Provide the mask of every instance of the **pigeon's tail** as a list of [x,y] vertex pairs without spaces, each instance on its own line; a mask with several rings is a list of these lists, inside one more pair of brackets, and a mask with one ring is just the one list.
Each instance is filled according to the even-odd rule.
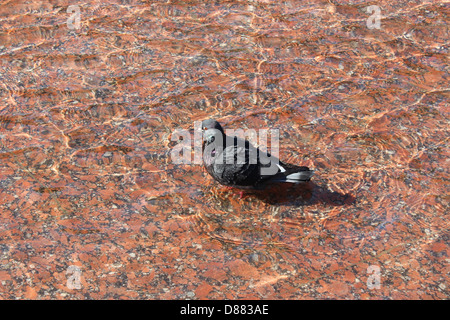
[[314,171],[315,170],[311,170],[307,167],[301,166],[297,166],[286,164],[279,165],[280,172],[270,180],[273,182],[279,182],[300,183],[305,182],[310,180],[313,175]]
[[315,171],[311,170],[307,169],[309,170],[300,171],[288,174],[287,176],[286,174],[285,181],[287,182],[294,183],[298,183],[308,181],[310,180],[314,172]]

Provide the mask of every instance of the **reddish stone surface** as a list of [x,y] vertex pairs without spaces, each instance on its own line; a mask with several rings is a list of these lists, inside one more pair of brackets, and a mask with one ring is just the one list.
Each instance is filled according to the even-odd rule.
[[[0,299],[448,299],[449,224],[448,117],[448,5],[439,1],[378,1],[382,16],[380,29],[368,29],[366,1],[286,1],[282,4],[266,1],[237,2],[91,1],[80,3],[80,29],[68,28],[68,1],[8,1],[0,6]],[[293,189],[281,186],[261,193],[246,193],[243,197],[214,183],[200,165],[173,164],[170,154],[174,129],[192,129],[194,121],[214,116],[227,128],[280,129],[282,160],[315,168],[313,182]],[[380,287],[370,289],[368,267],[380,267]]]

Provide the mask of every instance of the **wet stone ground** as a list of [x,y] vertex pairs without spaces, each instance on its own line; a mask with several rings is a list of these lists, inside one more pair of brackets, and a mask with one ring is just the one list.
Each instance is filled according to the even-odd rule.
[[[448,1],[378,1],[379,27],[376,8],[369,13],[367,1],[221,1],[87,1],[71,7],[72,1],[0,1],[0,299],[449,299],[449,148],[449,58]],[[194,121],[215,117],[227,128],[280,130],[280,159],[317,170],[312,182],[298,186],[278,186],[262,192],[247,192],[242,197],[214,182],[200,164],[174,164],[169,153],[176,143],[171,138],[175,129],[193,130]]]

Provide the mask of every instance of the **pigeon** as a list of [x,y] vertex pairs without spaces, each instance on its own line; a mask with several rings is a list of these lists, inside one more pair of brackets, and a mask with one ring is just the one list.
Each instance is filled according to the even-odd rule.
[[235,136],[227,136],[219,122],[213,119],[202,120],[203,144],[202,143],[203,156],[203,164],[207,171],[216,181],[225,186],[243,189],[263,189],[273,183],[292,183],[296,184],[306,182],[310,180],[314,171],[304,166],[298,166],[282,162],[277,158],[255,147],[248,141]]

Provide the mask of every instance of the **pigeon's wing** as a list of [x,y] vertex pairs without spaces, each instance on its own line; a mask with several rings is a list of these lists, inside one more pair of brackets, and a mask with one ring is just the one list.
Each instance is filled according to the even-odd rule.
[[248,143],[243,145],[232,145],[223,149],[221,156],[217,158],[214,164],[214,174],[216,179],[222,183],[231,186],[252,186],[259,178],[258,161],[250,161],[252,153],[257,150],[252,150]]

